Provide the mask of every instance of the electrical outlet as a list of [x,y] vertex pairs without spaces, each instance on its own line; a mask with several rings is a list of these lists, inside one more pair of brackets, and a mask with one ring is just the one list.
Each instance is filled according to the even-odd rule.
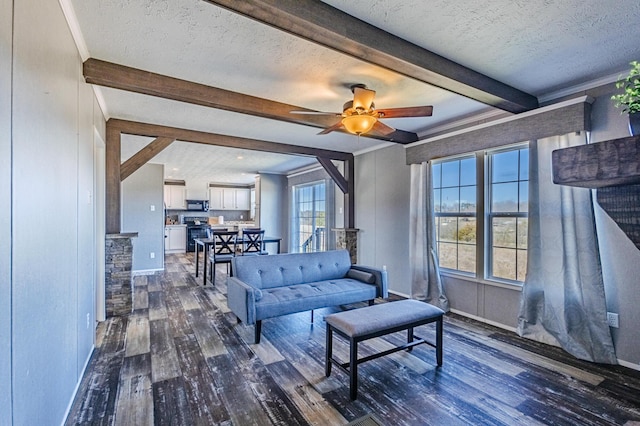
[[150,252],[150,258],[153,259],[155,258],[155,254],[154,252]]
[[90,315],[88,312],[86,315],[86,328],[89,329],[90,325]]
[[615,328],[619,328],[619,316],[617,313],[607,312],[607,321],[609,326]]
[[151,212],[155,211],[155,205],[150,205],[150,211],[153,211]]

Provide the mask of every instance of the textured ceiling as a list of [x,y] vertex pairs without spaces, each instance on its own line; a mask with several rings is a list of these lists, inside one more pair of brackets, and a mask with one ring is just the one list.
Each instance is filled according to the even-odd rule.
[[[71,2],[91,57],[242,93],[322,111],[340,111],[343,103],[350,98],[349,83],[363,83],[377,91],[376,104],[379,108],[424,105],[434,105],[434,115],[427,118],[385,120],[386,124],[420,134],[470,114],[493,110],[482,104],[325,48],[200,0],[66,0]],[[640,58],[640,3],[636,0],[597,1],[557,0],[463,0],[396,0],[360,1],[329,0],[325,2],[382,29],[495,79],[537,96],[545,96],[562,88],[616,75],[625,69],[629,61]],[[337,133],[317,137],[318,129],[111,89],[101,88],[108,116],[277,142],[350,152],[367,150],[379,145],[380,141]],[[255,171],[282,172],[313,163],[314,159],[247,152],[238,170],[235,151],[184,143],[175,143],[151,161],[166,164],[165,175],[177,179],[243,183]],[[144,144],[145,139],[132,137],[123,139],[123,159]]]

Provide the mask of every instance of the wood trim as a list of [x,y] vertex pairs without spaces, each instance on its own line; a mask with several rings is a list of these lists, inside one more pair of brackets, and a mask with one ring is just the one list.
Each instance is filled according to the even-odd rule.
[[175,139],[159,137],[154,140],[130,158],[120,165],[120,178],[122,182],[129,176],[167,147],[175,140]]
[[106,234],[115,234],[120,233],[121,229],[121,209],[120,211],[121,195],[120,160],[121,154],[121,135],[119,129],[115,126],[111,125],[109,120],[106,125],[105,158],[106,179],[105,182],[105,195],[106,201],[105,205],[106,213]]
[[344,177],[333,163],[328,159],[320,157],[316,157],[318,161],[333,180],[338,186],[343,193],[348,193],[348,183]]
[[345,210],[344,214],[345,220],[345,228],[355,228],[355,159],[352,157],[351,159],[344,161],[344,177],[347,182],[347,191],[345,192],[344,205]]
[[356,58],[495,107],[514,113],[524,112],[538,107],[538,99],[533,96],[479,73],[411,43],[339,10],[327,4],[314,0],[279,1],[275,0],[205,0],[211,3],[310,41]]
[[353,155],[346,152],[326,150],[321,149],[266,141],[218,134],[146,123],[129,121],[117,119],[110,119],[108,124],[119,129],[120,133],[151,137],[161,137],[184,141],[220,146],[266,152],[319,157],[344,161]]
[[[350,153],[326,150],[216,134],[145,123],[114,119],[110,119],[106,124],[106,232],[116,234],[121,232],[121,181],[142,165],[141,160],[148,156],[152,158],[151,152],[160,152],[164,144],[168,145],[175,140],[266,152],[271,152],[294,155],[315,156],[321,164],[331,163],[331,160],[345,161],[345,176],[341,178],[336,168],[338,180],[327,170],[341,188],[345,187],[345,215],[348,227],[353,227],[354,221],[354,200],[353,191],[355,186],[353,180],[354,156]],[[121,152],[121,137],[122,133],[127,134],[151,137],[157,138],[121,166],[120,162]],[[133,160],[131,164],[127,164],[129,160]]]
[[471,129],[449,136],[437,137],[430,141],[428,139],[406,149],[406,164],[416,164],[434,159],[474,152],[479,150],[495,148],[515,143],[570,133],[575,131],[590,130],[590,120],[591,104],[587,102],[578,102],[559,108],[546,108],[538,113],[528,113],[520,117],[516,116],[512,118],[497,120],[495,124],[486,123],[475,129]]
[[[290,114],[290,111],[313,111],[306,108],[274,101],[218,88],[104,61],[92,58],[83,63],[83,74],[87,83],[198,105],[266,118],[324,129],[335,124],[336,117],[321,115]],[[418,141],[416,133],[397,130],[391,134],[386,136],[369,134],[360,136],[406,144]]]

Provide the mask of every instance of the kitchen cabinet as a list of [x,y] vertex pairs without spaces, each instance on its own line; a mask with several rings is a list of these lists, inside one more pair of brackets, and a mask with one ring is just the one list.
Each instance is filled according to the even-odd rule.
[[209,190],[209,210],[250,210],[251,205],[250,202],[250,188],[234,188],[212,187]]
[[169,225],[165,227],[165,253],[182,253],[186,252],[186,233],[187,235],[186,225]]
[[185,186],[179,185],[164,185],[164,201],[166,209],[186,209],[186,190]]
[[211,187],[209,190],[209,210],[224,210],[223,194],[224,190],[223,188]]

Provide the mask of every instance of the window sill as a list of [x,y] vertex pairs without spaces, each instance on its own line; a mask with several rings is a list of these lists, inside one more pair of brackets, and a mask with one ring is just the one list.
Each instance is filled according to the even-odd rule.
[[464,281],[467,281],[472,283],[485,285],[502,288],[518,291],[522,291],[522,284],[517,284],[483,279],[479,279],[475,277],[463,274],[450,271],[444,271],[440,270],[441,276],[453,278]]

